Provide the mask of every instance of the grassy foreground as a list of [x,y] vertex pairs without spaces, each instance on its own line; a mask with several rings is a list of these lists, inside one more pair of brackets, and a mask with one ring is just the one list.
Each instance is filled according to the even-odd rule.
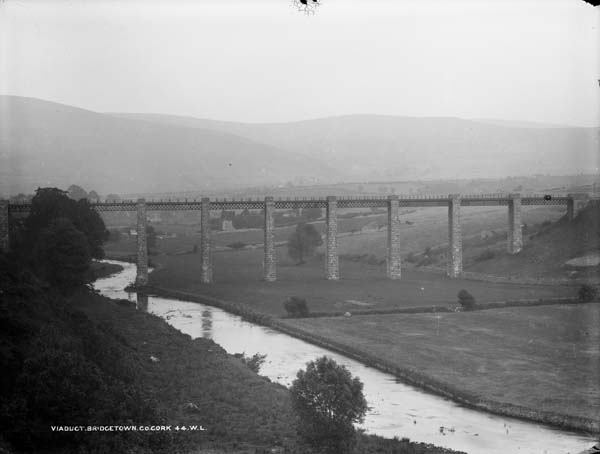
[[[3,393],[10,392],[10,402],[2,402],[0,414],[3,429],[0,433],[0,452],[91,453],[129,452],[134,453],[287,453],[294,454],[314,452],[297,437],[288,389],[258,375],[211,340],[191,338],[172,327],[159,317],[136,310],[132,303],[107,299],[82,286],[68,295],[56,293],[30,276],[10,271],[2,274],[3,291],[0,295],[1,352]],[[424,444],[359,435],[357,453],[446,454],[452,451]],[[52,432],[51,425],[119,425],[172,426],[171,430],[160,432]],[[94,265],[95,276],[104,276],[119,270],[114,266]],[[176,431],[175,426],[195,426],[196,430]],[[9,264],[3,262],[4,270],[8,270]]]

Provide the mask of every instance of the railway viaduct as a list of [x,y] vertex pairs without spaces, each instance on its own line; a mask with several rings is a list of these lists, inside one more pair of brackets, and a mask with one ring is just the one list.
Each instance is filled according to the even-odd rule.
[[[462,196],[456,193],[446,196],[427,196],[403,197],[394,195],[386,197],[341,197],[329,196],[325,198],[279,199],[267,197],[262,200],[235,200],[202,198],[201,200],[151,201],[146,200],[93,203],[94,208],[100,212],[113,211],[137,211],[137,263],[136,286],[146,285],[148,281],[148,257],[146,233],[147,210],[195,210],[200,212],[201,229],[200,253],[202,264],[199,279],[206,284],[213,282],[213,273],[211,247],[210,210],[262,210],[264,215],[264,244],[263,275],[264,281],[275,281],[277,277],[274,232],[274,213],[276,209],[326,208],[326,230],[325,279],[336,280],[340,278],[337,248],[337,209],[382,207],[387,209],[387,278],[398,280],[401,276],[400,247],[401,243],[399,207],[448,207],[448,250],[447,275],[454,279],[462,274],[462,247],[460,213],[462,206],[507,206],[508,222],[507,248],[509,253],[516,254],[522,249],[523,241],[521,226],[521,207],[531,205],[565,205],[568,219],[573,219],[577,203],[582,199],[582,195],[554,196],[509,194],[477,195]],[[0,200],[0,249],[7,251],[10,245],[8,229],[9,217],[14,213],[28,213],[29,204],[15,204]]]

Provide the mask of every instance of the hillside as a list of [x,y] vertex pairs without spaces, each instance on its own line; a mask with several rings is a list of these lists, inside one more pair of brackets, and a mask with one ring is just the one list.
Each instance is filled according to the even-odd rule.
[[186,117],[149,114],[115,114],[122,118],[137,118],[164,124],[175,124],[231,133],[323,161],[337,169],[347,181],[455,178],[500,177],[511,175],[556,174],[571,174],[590,171],[598,166],[599,128],[557,127],[553,125],[527,124],[485,120],[477,121],[454,118],[421,118],[374,115],[352,115],[286,123],[254,124],[216,121]]
[[37,99],[12,96],[0,96],[0,194],[6,195],[32,191],[39,186],[66,186],[76,184],[104,193],[158,193],[190,191],[211,192],[248,188],[283,186],[288,182],[307,185],[348,181],[361,181],[490,178],[512,175],[554,174],[566,175],[592,171],[598,166],[599,128],[514,125],[510,122],[473,121],[454,118],[419,118],[370,115],[354,115],[285,123],[256,124],[225,122],[155,114],[105,114]]
[[[587,255],[600,253],[600,204],[590,205],[579,212],[571,223],[564,216],[558,221],[542,227],[533,235],[524,234],[524,248],[518,255],[510,255],[504,252],[499,253],[494,257],[487,260],[477,261],[467,268],[467,270],[496,275],[561,278],[572,277],[596,280],[600,278],[600,266],[584,267],[574,267],[565,264],[568,260]],[[500,247],[504,246],[503,241]]]
[[304,157],[228,133],[122,118],[31,98],[0,95],[0,194],[15,194],[19,192],[30,192],[38,186],[64,186],[75,183],[103,193],[157,192],[227,188],[267,184],[282,184],[299,175],[309,178],[332,174],[332,170],[321,162],[312,162]]

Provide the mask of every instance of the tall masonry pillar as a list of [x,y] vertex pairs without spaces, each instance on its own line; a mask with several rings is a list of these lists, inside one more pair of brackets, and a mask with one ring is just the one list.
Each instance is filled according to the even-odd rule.
[[520,194],[510,194],[508,202],[508,224],[507,247],[509,254],[516,254],[522,250],[523,244],[521,222],[521,199]]
[[9,230],[9,204],[8,200],[0,200],[0,252],[8,252],[10,247]]
[[452,278],[459,277],[462,272],[462,242],[460,220],[460,211],[461,199],[459,194],[449,194],[448,208],[449,248],[448,252],[447,275]]
[[145,199],[138,199],[137,204],[137,257],[136,280],[135,282],[136,286],[148,285],[148,262],[147,239],[147,229],[146,208]]
[[588,201],[589,197],[587,193],[574,193],[572,194],[568,194],[569,199],[567,205],[567,215],[569,220],[572,220],[586,205]]
[[210,202],[209,198],[201,198],[201,237],[200,241],[201,263],[201,276],[200,274],[201,283],[212,283],[212,273],[211,247],[210,240],[211,242],[210,215]]
[[397,195],[391,195],[388,200],[388,224],[387,247],[387,277],[391,279],[399,279],[401,275],[400,235],[399,199]]
[[327,196],[326,215],[326,279],[331,280],[339,280],[339,266],[337,248],[337,200],[335,196]]
[[272,282],[276,280],[276,256],[274,236],[274,202],[273,197],[265,197],[264,220],[264,249],[263,272],[264,281]]
[[575,203],[574,198],[570,193],[567,202],[567,217],[568,221],[572,221],[574,217],[574,207]]

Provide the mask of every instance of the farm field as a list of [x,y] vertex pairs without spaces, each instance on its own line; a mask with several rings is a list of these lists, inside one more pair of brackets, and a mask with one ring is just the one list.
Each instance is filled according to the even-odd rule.
[[328,281],[323,278],[323,261],[315,257],[302,266],[296,266],[287,256],[285,248],[277,248],[278,258],[278,280],[274,282],[262,282],[262,250],[227,251],[214,253],[214,284],[206,285],[200,284],[200,254],[190,254],[174,256],[161,255],[151,258],[158,268],[150,274],[150,284],[170,289],[199,293],[245,304],[256,311],[279,316],[284,315],[283,303],[290,295],[306,298],[311,311],[324,312],[375,309],[386,309],[415,306],[446,305],[456,302],[456,295],[460,289],[465,288],[480,302],[502,301],[507,299],[540,298],[576,295],[576,288],[564,286],[558,287],[492,283],[459,279],[450,279],[441,275],[405,269],[401,280],[392,281],[385,277],[385,265],[374,265],[345,261],[340,262],[341,281]]
[[406,369],[413,369],[458,388],[498,402],[519,405],[539,410],[599,420],[600,411],[600,303],[522,308],[507,308],[473,312],[405,315],[401,314],[307,319],[287,319],[286,323],[370,354]]

